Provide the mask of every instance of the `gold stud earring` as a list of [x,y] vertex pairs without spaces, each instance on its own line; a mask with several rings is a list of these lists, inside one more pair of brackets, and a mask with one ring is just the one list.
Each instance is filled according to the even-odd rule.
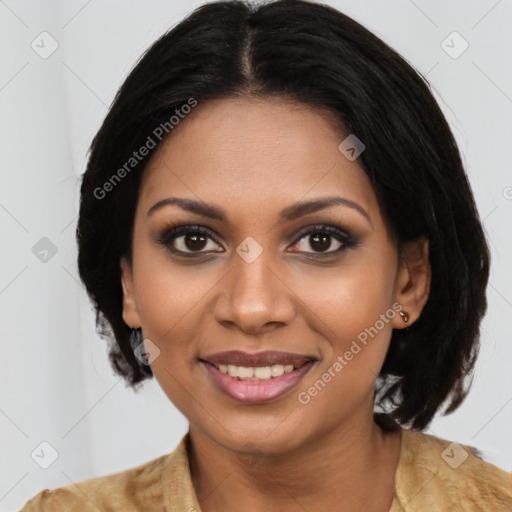
[[402,310],[400,310],[399,313],[401,317],[402,317],[404,322],[407,323],[409,319],[409,317],[408,313]]

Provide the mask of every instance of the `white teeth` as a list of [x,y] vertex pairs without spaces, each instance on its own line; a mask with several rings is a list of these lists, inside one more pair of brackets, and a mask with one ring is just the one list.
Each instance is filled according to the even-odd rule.
[[218,367],[222,373],[228,373],[231,377],[238,378],[241,380],[255,381],[260,380],[269,380],[272,378],[278,377],[286,373],[291,373],[294,369],[294,365],[280,365],[278,364],[270,366],[258,367],[246,367],[240,366],[219,364]]
[[246,379],[254,377],[255,373],[255,368],[251,367],[238,367],[238,376],[242,379]]
[[284,372],[284,366],[282,365],[274,365],[272,366],[271,367],[271,373],[272,377],[277,377],[283,374]]
[[230,376],[234,377],[238,377],[238,367],[233,365],[228,365],[227,368],[227,370]]
[[259,367],[255,368],[254,372],[254,376],[259,379],[263,379],[267,380],[271,378],[271,370],[270,366],[266,366],[264,367]]

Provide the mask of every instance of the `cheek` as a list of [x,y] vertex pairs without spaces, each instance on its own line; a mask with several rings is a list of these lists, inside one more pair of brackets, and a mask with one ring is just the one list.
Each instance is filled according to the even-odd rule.
[[214,275],[207,270],[208,265],[181,265],[173,262],[163,247],[155,244],[140,242],[135,261],[135,290],[140,315],[143,326],[157,338],[163,342],[173,337],[173,331],[178,330],[189,321],[189,317],[194,315],[194,310],[199,307],[206,298],[214,283]]
[[[310,276],[302,281],[303,290],[307,290],[305,303],[309,312],[309,324],[322,335],[321,348],[323,359],[320,372],[329,371],[336,374],[338,385],[342,388],[360,383],[362,387],[370,387],[380,370],[388,348],[392,332],[392,321],[396,313],[392,307],[393,297],[394,261],[390,252],[391,258],[367,259],[359,254],[350,262],[329,272],[323,271],[322,278]],[[340,362],[334,369],[333,365],[336,361]],[[337,376],[343,374],[343,378]]]
[[153,372],[159,381],[163,378],[172,387],[177,384],[169,374],[181,381],[195,363],[197,347],[195,341],[202,330],[200,323],[205,317],[198,313],[212,288],[213,284],[211,272],[201,272],[198,267],[187,266],[181,267],[171,262],[168,257],[159,255],[155,257],[154,250],[140,250],[135,269],[135,290],[144,336],[157,346],[160,352],[158,357],[151,365]]
[[305,271],[294,286],[294,290],[309,308],[313,316],[317,316],[320,321],[319,326],[324,325],[321,331],[332,334],[328,338],[342,334],[343,338],[354,337],[366,328],[374,324],[392,305],[394,276],[392,262],[388,262],[385,257],[375,261],[355,253],[341,266],[330,269],[316,269],[308,273]]

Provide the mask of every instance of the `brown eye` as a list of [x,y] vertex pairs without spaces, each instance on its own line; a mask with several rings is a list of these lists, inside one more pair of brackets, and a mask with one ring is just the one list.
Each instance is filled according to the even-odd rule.
[[[324,252],[331,248],[332,242],[332,236],[328,234],[317,234],[309,236],[309,243],[312,248],[316,251],[320,252]],[[340,248],[341,244],[338,240],[336,242]]]
[[[201,234],[188,234],[174,239],[175,242],[181,238],[183,238],[181,244],[189,250],[194,252],[200,250],[204,249],[207,244],[208,236]],[[178,248],[179,251],[184,249]]]
[[[157,241],[173,254],[192,257],[219,252],[223,252],[223,248],[216,241],[216,234],[208,228],[201,226],[180,225],[164,229]],[[357,245],[357,241],[354,237],[338,227],[326,225],[315,225],[301,235],[290,251],[315,255],[319,257],[336,255],[351,247]]]
[[295,249],[291,252],[303,252],[315,254],[325,254],[329,255],[338,253],[349,247],[354,246],[356,243],[352,236],[337,227],[324,225],[319,225],[302,234],[300,239],[293,246]]
[[213,233],[207,228],[200,226],[178,226],[167,230],[159,237],[158,242],[167,247],[169,251],[179,254],[205,254],[208,252],[221,252],[222,248],[216,243],[213,237]]

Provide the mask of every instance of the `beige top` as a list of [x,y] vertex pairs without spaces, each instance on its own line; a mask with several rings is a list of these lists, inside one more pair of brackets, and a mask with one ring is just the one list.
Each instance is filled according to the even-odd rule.
[[[453,511],[474,512],[479,511],[512,512],[512,475],[477,457],[469,446],[462,446],[428,434],[402,429],[402,441],[398,465],[395,475],[395,496],[389,512],[432,512]],[[187,451],[189,436],[187,432],[173,452],[128,470],[71,484],[52,490],[44,489],[26,503],[21,512],[43,511],[62,512],[134,511],[155,512],[201,512],[191,479]]]

